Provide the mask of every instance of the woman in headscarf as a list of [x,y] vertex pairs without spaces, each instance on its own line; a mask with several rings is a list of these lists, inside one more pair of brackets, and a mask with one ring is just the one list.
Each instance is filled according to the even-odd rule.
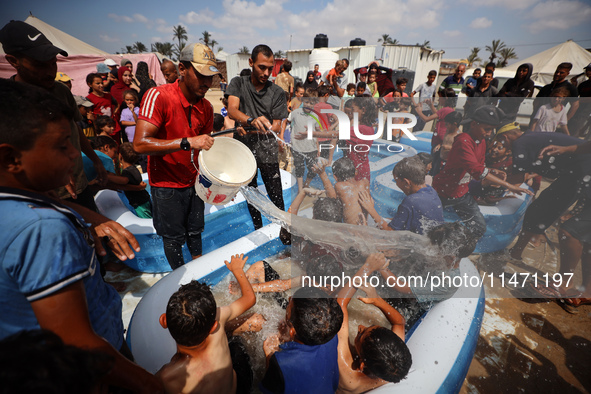
[[318,82],[315,80],[314,71],[310,70],[311,71],[308,71],[306,79],[303,84],[305,91],[307,91],[307,89],[316,89],[318,86]]
[[145,61],[140,61],[137,65],[136,78],[139,83],[139,90],[138,94],[140,103],[143,96],[147,90],[153,87],[156,87],[156,84],[149,74],[148,65]]
[[125,90],[133,88],[135,90],[139,92],[139,88],[132,80],[132,75],[131,70],[127,67],[120,67],[118,70],[118,79],[117,83],[112,86],[110,92],[112,96],[116,100],[119,106],[123,101],[123,93]]
[[498,107],[502,109],[505,113],[508,121],[513,121],[516,119],[519,108],[524,99],[532,96],[534,88],[534,83],[531,77],[533,70],[533,65],[530,63],[524,63],[519,66],[516,72],[515,77],[510,79],[506,82],[498,93],[496,97],[504,97],[500,101]]

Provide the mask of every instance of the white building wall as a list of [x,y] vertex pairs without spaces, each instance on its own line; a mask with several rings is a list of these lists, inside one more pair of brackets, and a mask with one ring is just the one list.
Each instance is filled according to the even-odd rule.
[[443,51],[437,51],[416,46],[392,45],[388,45],[384,47],[384,55],[383,66],[394,69],[401,69],[405,68],[409,70],[415,71],[415,77],[412,89],[413,90],[421,83],[426,82],[428,71],[433,70],[439,72]]
[[250,55],[236,53],[227,56],[226,61],[226,69],[227,71],[228,83],[235,77],[239,75],[243,68],[250,68],[248,60]]

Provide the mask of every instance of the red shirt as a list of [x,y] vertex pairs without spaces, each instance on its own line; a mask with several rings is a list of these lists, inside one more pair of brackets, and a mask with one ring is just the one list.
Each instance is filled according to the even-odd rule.
[[450,107],[445,107],[437,111],[437,115],[438,117],[436,126],[432,137],[431,146],[434,147],[442,143],[446,132],[446,128],[445,124],[444,119],[448,114],[454,111],[454,109]]
[[[366,179],[370,180],[371,176],[370,173],[369,154],[369,150],[374,140],[363,140],[357,137],[352,127],[350,128],[351,138],[346,142],[351,148],[350,153],[347,149],[345,153],[354,163],[357,171],[355,178],[357,180]],[[373,127],[361,124],[358,125],[359,132],[363,135],[374,135],[375,131]]]
[[[190,104],[181,91],[178,80],[176,83],[162,85],[147,91],[143,98],[138,119],[146,121],[158,127],[158,131],[154,138],[168,140],[211,133],[213,126],[213,108],[210,102],[203,98],[194,105]],[[148,173],[151,186],[160,187],[179,188],[190,187],[194,185],[198,172],[190,161],[190,151],[179,150],[165,155],[148,155]],[[198,149],[194,155],[194,163],[197,167]],[[189,113],[191,121],[189,126]]]
[[489,173],[485,166],[486,141],[477,142],[467,133],[460,133],[455,139],[449,154],[448,159],[444,167],[433,179],[433,187],[441,197],[448,198],[458,198],[463,196],[469,191],[468,184],[471,179],[482,179]]
[[100,97],[91,92],[86,98],[94,104],[93,110],[93,114],[96,116],[105,115],[111,117],[115,114],[116,107],[117,106],[113,105],[112,96],[108,93],[104,93],[104,97]]

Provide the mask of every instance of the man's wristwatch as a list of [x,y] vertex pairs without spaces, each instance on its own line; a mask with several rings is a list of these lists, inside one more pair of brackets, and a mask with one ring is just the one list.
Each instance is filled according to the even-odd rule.
[[254,119],[253,117],[249,117],[246,122],[247,126],[252,126],[252,121],[253,123]]
[[185,151],[189,151],[191,149],[191,145],[186,137],[181,139],[180,148]]

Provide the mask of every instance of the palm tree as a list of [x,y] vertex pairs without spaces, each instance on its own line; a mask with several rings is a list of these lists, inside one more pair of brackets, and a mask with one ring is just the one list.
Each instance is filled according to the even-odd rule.
[[279,50],[275,52],[274,55],[275,58],[281,58],[285,57],[285,53],[281,50]]
[[168,42],[163,43],[159,42],[158,42],[151,44],[151,51],[154,52],[158,52],[167,57],[170,58],[173,56],[173,44]]
[[139,53],[147,52],[147,47],[142,43],[138,41],[139,42],[135,42],[133,46],[135,50]]
[[475,48],[471,48],[471,52],[467,59],[469,63],[468,65],[469,69],[471,67],[482,60],[478,55],[481,48],[477,47],[473,47]]
[[219,46],[218,49],[218,53],[222,51],[223,51],[223,47]]
[[247,46],[243,46],[243,47],[239,49],[238,53],[241,54],[250,54],[250,51],[248,47]]
[[514,48],[506,48],[508,47],[501,49],[499,52],[500,56],[500,60],[497,64],[497,67],[506,67],[509,60],[518,58],[516,53],[515,52]]
[[382,45],[386,45],[389,44],[394,45],[399,44],[399,41],[389,36],[389,34],[382,34],[382,37],[378,39],[378,42],[382,42]]
[[207,46],[210,46],[211,39],[211,35],[207,30],[202,32],[203,37],[201,38],[200,39],[201,42]]
[[492,41],[492,45],[490,46],[487,45],[484,49],[491,53],[489,58],[490,62],[494,62],[495,58],[496,58],[498,53],[504,48],[506,47],[505,43],[503,42],[499,39],[500,40],[494,40]]
[[427,48],[431,48],[430,43],[430,41],[429,40],[425,40],[421,46],[422,47]]
[[212,39],[210,42],[210,47],[212,50],[213,51],[214,51],[215,45],[219,44],[218,43],[215,39]]
[[178,40],[178,42],[177,49],[181,50],[184,46],[183,40],[187,40],[188,39],[187,32],[184,26],[183,26],[179,24],[178,26],[174,26],[173,29],[173,38]]
[[137,53],[135,48],[133,47],[135,46],[126,45],[126,46],[123,50],[122,48],[122,53],[133,54]]

